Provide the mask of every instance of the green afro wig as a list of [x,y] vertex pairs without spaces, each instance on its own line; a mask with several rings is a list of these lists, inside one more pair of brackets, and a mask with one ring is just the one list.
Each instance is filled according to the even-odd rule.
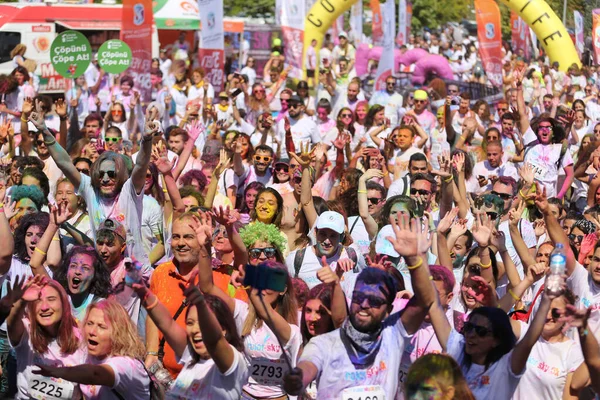
[[266,241],[277,247],[279,251],[283,254],[285,253],[287,246],[287,239],[275,225],[271,224],[267,224],[257,221],[249,224],[240,230],[240,235],[246,247],[249,248],[258,241]]

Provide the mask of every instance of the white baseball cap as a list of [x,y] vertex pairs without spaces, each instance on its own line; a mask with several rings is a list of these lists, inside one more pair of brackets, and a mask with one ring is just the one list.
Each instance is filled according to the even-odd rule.
[[388,224],[381,229],[378,233],[376,239],[375,250],[376,254],[385,255],[392,257],[399,257],[400,255],[394,248],[392,243],[385,238],[390,236],[395,238],[395,234],[391,225]]
[[339,213],[332,211],[325,211],[318,217],[316,225],[316,229],[330,229],[340,234],[344,233],[345,228],[345,224],[344,217]]

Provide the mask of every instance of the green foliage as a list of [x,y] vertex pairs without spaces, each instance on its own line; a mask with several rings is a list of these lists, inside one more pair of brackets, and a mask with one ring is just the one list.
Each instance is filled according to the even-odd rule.
[[251,17],[255,18],[266,17],[270,17],[274,16],[275,8],[275,0],[254,0],[250,1],[246,0],[224,0],[224,15],[228,16],[243,17]]
[[424,26],[433,29],[437,28],[446,23],[452,21],[459,22],[463,19],[474,19],[473,4],[472,0],[417,0],[413,0],[413,9],[412,30],[416,32],[420,31]]

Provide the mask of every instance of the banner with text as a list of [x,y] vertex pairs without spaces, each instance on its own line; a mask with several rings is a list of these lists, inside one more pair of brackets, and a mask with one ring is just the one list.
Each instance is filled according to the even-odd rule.
[[223,0],[198,0],[201,23],[199,57],[200,66],[205,70],[206,74],[205,78],[214,86],[215,93],[219,93],[224,87],[224,40],[223,17]]
[[152,97],[151,75],[150,75],[152,55],[151,51],[152,47],[152,31],[153,21],[152,0],[123,0],[122,22],[122,26],[120,39],[128,45],[131,50],[132,56],[132,60],[129,69],[129,73],[133,78],[136,84],[136,88],[140,93],[140,97],[142,104],[147,104],[152,101]]
[[592,23],[593,25],[592,30],[592,34],[594,57],[595,62],[598,63],[600,60],[600,9],[594,9],[592,12],[593,18]]
[[491,83],[497,87],[502,87],[502,47],[501,16],[498,6],[494,0],[475,0],[476,19],[478,30],[479,51],[486,74]]
[[293,67],[289,74],[290,77],[297,78],[302,78],[302,61],[304,37],[305,0],[285,0],[282,5],[281,27],[284,45],[284,50],[286,63]]
[[385,81],[389,76],[394,74],[394,51],[395,29],[396,22],[395,13],[395,2],[388,0],[383,7],[383,49],[376,73],[375,86],[375,90],[380,90],[385,89]]
[[574,11],[575,33],[576,45],[576,49],[580,58],[582,56],[584,49],[584,20],[582,15],[579,11]]

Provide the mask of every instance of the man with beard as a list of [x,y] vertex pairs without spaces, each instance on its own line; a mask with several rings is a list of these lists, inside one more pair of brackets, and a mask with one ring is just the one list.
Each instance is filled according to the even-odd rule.
[[323,257],[333,270],[340,268],[345,272],[342,286],[345,292],[349,293],[352,289],[351,270],[362,270],[366,265],[364,258],[354,248],[344,246],[345,232],[346,227],[344,217],[339,213],[332,211],[327,211],[318,216],[315,229],[317,243],[312,246],[291,252],[286,259],[286,265],[291,276],[298,277],[305,281],[311,289],[322,282],[317,278],[317,272],[323,267]]
[[252,182],[259,182],[266,186],[273,184],[273,172],[271,168],[274,153],[271,147],[264,145],[260,145],[256,147],[253,157],[253,164],[248,166],[244,165],[241,154],[243,149],[240,141],[235,142],[233,162],[233,168],[236,175],[240,182],[238,192],[243,192],[246,186]]
[[124,225],[126,232],[126,254],[143,263],[148,263],[148,255],[144,251],[142,246],[141,227],[144,187],[146,174],[150,160],[151,149],[153,136],[158,132],[158,127],[151,123],[146,123],[145,131],[141,143],[141,147],[130,177],[128,175],[128,170],[123,156],[110,151],[102,153],[92,166],[90,176],[81,174],[73,164],[69,154],[57,142],[46,126],[41,115],[37,114],[30,117],[38,130],[42,132],[45,144],[55,162],[86,202],[90,218],[93,238],[95,240],[96,232],[101,222],[109,218],[118,221]]
[[419,174],[426,174],[429,170],[429,166],[427,158],[423,153],[415,153],[410,157],[408,165],[408,174],[401,179],[397,179],[389,186],[386,199],[398,195],[410,196],[410,179],[412,175]]
[[[174,153],[180,158],[186,147],[189,147],[191,152],[194,146],[194,140],[189,138],[188,132],[182,128],[176,127],[168,131],[168,142],[167,140],[168,149]],[[202,169],[202,165],[201,161],[195,158],[190,155],[183,169],[179,175],[182,175],[193,169]]]
[[414,92],[414,105],[413,110],[415,114],[418,124],[425,130],[429,137],[437,125],[437,119],[435,115],[430,112],[427,108],[429,103],[428,92],[419,89]]
[[[335,119],[338,115],[340,110],[345,107],[349,108],[353,111],[355,111],[358,102],[364,100],[364,95],[361,94],[360,89],[360,81],[356,81],[352,79],[346,88],[340,87],[338,91],[337,96],[334,100],[335,107],[331,115]],[[396,118],[397,121],[397,115]]]
[[459,135],[462,133],[462,129],[463,123],[466,118],[475,118],[475,113],[470,110],[470,103],[471,97],[469,93],[465,92],[466,93],[461,93],[459,99],[460,99],[459,108],[451,113],[452,126],[457,135]]
[[399,225],[392,220],[394,235],[387,238],[396,251],[403,257],[408,265],[415,294],[402,313],[390,315],[396,294],[396,289],[392,278],[387,272],[374,268],[366,268],[359,274],[352,292],[349,316],[339,329],[314,337],[305,347],[296,368],[284,376],[284,388],[289,395],[298,395],[317,377],[317,391],[320,398],[358,398],[365,394],[364,389],[368,385],[370,398],[395,398],[399,385],[398,374],[400,370],[403,349],[410,336],[417,331],[423,321],[429,307],[436,297],[429,276],[426,253],[429,243],[426,232],[422,231],[420,220],[414,219],[410,223],[407,214],[402,214]]
[[486,151],[487,159],[479,162],[474,166],[471,178],[467,184],[467,188],[470,193],[480,194],[491,190],[493,185],[499,177],[508,176],[518,181],[519,177],[517,170],[511,162],[503,163],[503,156],[504,154],[501,142],[497,141],[493,141],[488,143]]
[[[316,123],[310,118],[305,115],[305,105],[301,98],[297,95],[292,95],[288,102],[288,112],[289,118],[284,118],[279,121],[277,125],[277,131],[280,138],[285,138],[285,144],[282,148],[281,154],[285,154],[284,148],[289,152],[293,152],[301,147],[301,144],[315,144],[321,142],[321,137]],[[291,148],[292,141],[294,149]]]

